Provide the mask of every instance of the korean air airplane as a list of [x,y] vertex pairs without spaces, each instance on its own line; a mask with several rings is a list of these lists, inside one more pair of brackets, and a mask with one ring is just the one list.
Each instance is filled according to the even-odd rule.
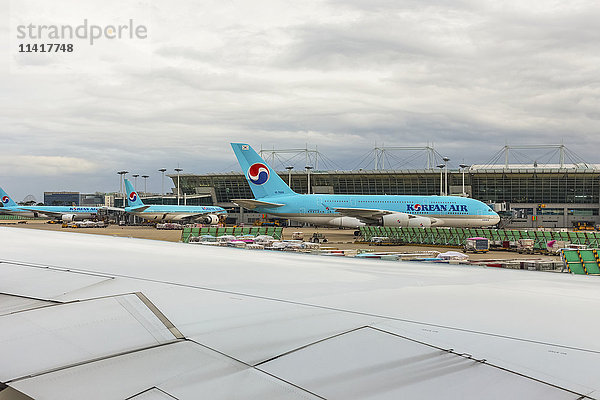
[[4,190],[0,187],[0,199],[2,203],[2,207],[0,207],[0,213],[15,215],[26,217],[45,217],[70,222],[70,221],[96,218],[99,209],[105,208],[103,207],[73,206],[20,206],[14,202]]
[[190,206],[168,205],[145,205],[141,200],[129,180],[125,179],[125,184],[127,192],[128,207],[124,208],[126,212],[140,217],[147,220],[166,221],[173,221],[192,220],[200,222],[204,224],[215,224],[219,222],[219,214],[224,214],[227,212],[223,208],[215,206]]
[[351,195],[299,194],[294,192],[248,144],[232,143],[231,145],[253,193],[256,199],[237,199],[232,201],[242,207],[297,221],[320,225],[328,225],[354,228],[364,225],[375,225],[409,227],[480,227],[496,225],[500,220],[499,216],[487,205],[475,199],[451,196],[374,195]]

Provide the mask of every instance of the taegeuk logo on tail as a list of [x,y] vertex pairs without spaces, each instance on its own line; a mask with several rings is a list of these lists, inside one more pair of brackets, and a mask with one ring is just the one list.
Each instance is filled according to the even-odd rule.
[[269,180],[269,170],[267,166],[261,163],[253,163],[248,170],[247,174],[249,179],[252,183],[257,185],[261,185],[265,183]]

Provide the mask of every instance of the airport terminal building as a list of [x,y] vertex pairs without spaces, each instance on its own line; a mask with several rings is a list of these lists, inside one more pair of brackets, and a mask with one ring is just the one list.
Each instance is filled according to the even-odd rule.
[[[469,196],[489,204],[504,215],[503,225],[524,228],[547,227],[572,227],[578,220],[600,225],[600,166],[587,164],[577,165],[547,165],[543,166],[516,165],[472,166],[464,170],[464,192]],[[422,195],[439,195],[446,180],[439,169],[413,169],[403,170],[310,171],[311,192],[318,194]],[[230,212],[229,223],[251,223],[263,216],[254,212],[244,210],[232,203],[231,199],[241,199],[254,197],[242,173],[180,174],[181,192],[205,204],[214,204],[225,208]],[[291,178],[291,188],[298,193],[308,193],[308,175],[305,171],[277,172],[286,183]],[[460,196],[463,192],[463,170],[448,170],[448,194]],[[169,175],[176,186],[178,175]]]

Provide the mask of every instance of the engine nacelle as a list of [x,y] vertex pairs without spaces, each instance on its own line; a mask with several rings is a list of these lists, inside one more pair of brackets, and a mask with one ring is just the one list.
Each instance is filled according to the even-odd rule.
[[61,217],[62,221],[66,222],[70,222],[74,221],[76,217],[75,214],[63,214]]
[[431,227],[432,223],[431,219],[427,217],[409,217],[408,222],[408,227],[416,227],[427,228]]
[[218,215],[210,214],[208,215],[202,216],[200,220],[202,224],[209,225],[214,225],[218,223],[219,221],[219,217]]
[[382,226],[408,227],[431,227],[432,223],[431,219],[427,217],[415,216],[403,213],[396,213],[392,214],[389,214],[382,217]]

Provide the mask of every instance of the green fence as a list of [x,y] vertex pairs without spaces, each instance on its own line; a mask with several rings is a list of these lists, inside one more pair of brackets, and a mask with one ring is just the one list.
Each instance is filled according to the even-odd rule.
[[42,219],[46,219],[48,218],[43,218],[27,217],[15,215],[4,214],[0,214],[0,220],[31,220]]
[[590,275],[600,275],[600,260],[597,249],[588,249],[584,250],[564,250],[561,252],[563,261],[568,270],[573,274]]
[[359,228],[364,241],[371,241],[371,237],[387,237],[393,240],[409,244],[440,245],[462,247],[468,237],[484,237],[494,241],[516,241],[520,239],[534,239],[534,250],[545,250],[547,242],[551,240],[557,240],[566,241],[577,244],[584,244],[590,247],[600,247],[600,232],[554,232],[527,230],[503,230],[472,228],[428,228],[394,227],[364,226]]
[[189,242],[189,238],[205,235],[219,236],[230,235],[238,236],[247,235],[257,236],[260,235],[269,235],[279,240],[282,238],[282,227],[213,227],[191,228],[186,227],[182,231],[181,241],[187,243]]

